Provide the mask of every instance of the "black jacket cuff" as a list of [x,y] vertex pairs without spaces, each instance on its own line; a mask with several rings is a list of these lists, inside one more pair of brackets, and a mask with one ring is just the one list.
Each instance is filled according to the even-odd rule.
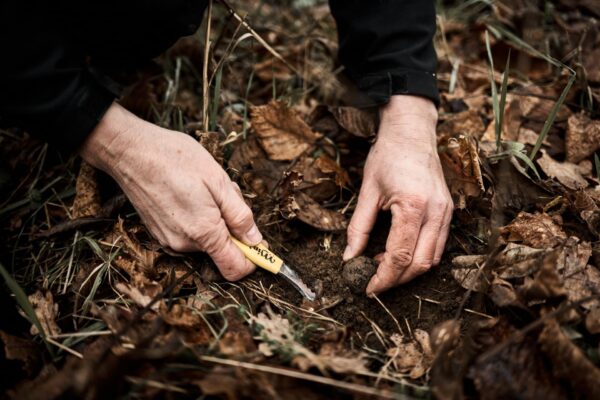
[[79,87],[55,122],[52,134],[47,137],[50,143],[57,146],[61,152],[67,153],[71,153],[77,150],[83,143],[89,134],[93,131],[115,99],[116,94],[97,82],[94,78],[90,77],[83,86]]
[[436,75],[432,73],[422,71],[402,70],[370,74],[354,79],[359,89],[368,96],[373,106],[387,103],[392,95],[399,95],[399,94],[420,96],[430,99],[435,103],[436,107],[439,106],[440,101]]

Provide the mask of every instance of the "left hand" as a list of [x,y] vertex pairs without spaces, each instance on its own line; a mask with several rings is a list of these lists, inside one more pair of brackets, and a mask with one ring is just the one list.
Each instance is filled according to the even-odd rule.
[[430,100],[416,96],[398,95],[391,97],[390,102],[382,108],[380,126],[376,141],[369,152],[365,166],[363,180],[358,199],[358,203],[348,228],[348,245],[343,255],[344,261],[355,257],[364,251],[379,210],[391,210],[392,222],[384,252],[375,257],[380,262],[376,273],[371,279],[366,290],[368,294],[376,294],[408,281],[425,272],[440,262],[449,230],[453,209],[453,203],[445,181],[437,151],[436,135],[437,113],[435,106]]

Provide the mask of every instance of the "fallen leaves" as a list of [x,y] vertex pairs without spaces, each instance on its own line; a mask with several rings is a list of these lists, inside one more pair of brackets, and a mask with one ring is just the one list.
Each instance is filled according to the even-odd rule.
[[576,190],[585,188],[589,185],[585,178],[582,175],[582,170],[579,165],[568,162],[558,162],[551,157],[542,149],[542,156],[537,161],[541,168],[549,177],[557,179],[562,184],[569,189]]
[[485,189],[483,182],[476,141],[468,136],[461,135],[457,137],[448,137],[442,138],[438,145],[446,150],[439,153],[447,183],[457,208],[462,209],[466,208],[466,199],[473,197],[478,197]]
[[323,231],[340,231],[346,229],[347,222],[344,216],[340,213],[323,207],[309,196],[300,191],[296,191],[284,199],[281,209],[283,216],[288,219],[297,218],[301,221],[311,226]]
[[372,113],[352,107],[330,107],[329,109],[340,126],[350,133],[358,137],[369,138],[375,136],[377,128],[376,118]]
[[500,233],[507,236],[506,240],[510,242],[515,242],[538,249],[553,247],[563,242],[567,237],[561,226],[562,220],[544,213],[538,213],[532,214],[525,212],[520,212],[514,220],[508,225],[500,229]]
[[350,374],[364,373],[368,371],[366,367],[366,359],[364,353],[358,353],[354,355],[317,354],[310,350],[302,344],[297,341],[297,337],[289,320],[279,315],[274,313],[269,309],[267,314],[261,313],[255,316],[251,316],[251,321],[258,331],[256,338],[261,341],[257,349],[268,358],[276,354],[281,354],[293,358],[293,363],[306,372],[310,367],[315,367],[325,374],[329,370],[339,373]]
[[280,101],[273,101],[263,106],[255,106],[251,108],[252,125],[259,139],[262,146],[271,160],[292,160],[309,150],[322,135],[313,131],[304,121],[297,112]]
[[[42,292],[39,290],[28,296],[29,301],[34,309],[36,315],[44,332],[43,333],[44,336],[55,336],[61,333],[61,330],[57,324],[56,319],[58,312],[58,304],[54,303],[53,294],[49,291]],[[35,324],[32,324],[30,332],[33,335],[41,334]]]
[[419,329],[413,330],[413,338],[408,339],[398,334],[391,335],[391,340],[394,344],[394,347],[389,348],[385,354],[391,358],[391,362],[397,372],[409,375],[411,379],[416,379],[420,378],[426,374],[431,366],[433,359],[433,353],[428,332]]
[[566,134],[566,140],[565,145],[567,162],[577,163],[593,154],[600,148],[600,121],[596,120],[592,120],[586,115],[581,113],[579,114],[573,114],[568,120],[568,126]]
[[97,171],[91,165],[84,161],[82,161],[79,173],[77,177],[75,190],[76,194],[73,204],[72,219],[84,217],[97,216],[100,214],[102,208],[99,188],[96,175],[97,175]]
[[595,399],[593,398],[600,398],[600,369],[594,366],[579,347],[576,346],[564,333],[555,319],[551,319],[545,322],[543,330],[539,336],[539,340],[542,350],[551,361],[554,373],[557,378],[567,381],[572,390],[571,394],[575,397]]

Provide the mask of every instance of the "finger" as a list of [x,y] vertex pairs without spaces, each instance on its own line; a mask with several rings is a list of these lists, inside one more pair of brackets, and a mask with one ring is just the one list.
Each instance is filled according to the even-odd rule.
[[263,238],[254,221],[252,211],[244,201],[240,189],[232,184],[225,187],[226,192],[222,194],[220,207],[221,213],[229,229],[234,236],[249,245],[255,245],[261,242]]
[[440,230],[440,234],[437,241],[436,248],[434,254],[433,265],[437,265],[440,263],[443,253],[445,249],[446,242],[448,238],[453,214],[453,207],[451,204],[446,213],[444,222]]
[[390,207],[392,214],[392,223],[386,244],[386,251],[376,273],[371,279],[366,290],[367,294],[376,294],[388,289],[396,285],[400,276],[404,271],[412,262],[413,256],[424,216],[424,203],[411,201],[407,201],[400,204],[394,204]]
[[343,260],[346,261],[359,255],[363,252],[367,245],[370,233],[375,223],[379,209],[376,196],[368,195],[363,183],[358,199],[357,205],[347,229],[347,245],[343,255]]
[[231,182],[234,189],[238,194],[241,199],[244,200],[244,197],[240,187],[239,186],[236,182],[232,181]]
[[425,222],[420,231],[412,262],[400,276],[397,283],[401,284],[405,283],[426,272],[430,269],[433,263],[437,242],[440,232],[441,224],[442,226],[441,220],[445,217],[439,217]]
[[235,281],[240,279],[249,274],[255,270],[255,265],[246,258],[241,251],[233,242],[230,237],[230,233],[227,228],[225,222],[221,220],[210,239],[205,245],[206,252],[214,261],[224,278],[230,281]]

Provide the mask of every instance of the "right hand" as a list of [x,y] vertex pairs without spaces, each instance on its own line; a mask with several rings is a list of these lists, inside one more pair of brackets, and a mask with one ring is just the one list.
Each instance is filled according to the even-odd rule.
[[203,251],[208,253],[226,279],[232,281],[240,279],[253,271],[255,267],[230,239],[232,235],[249,245],[256,245],[262,241],[262,236],[255,223],[250,209],[245,203],[237,186],[208,152],[193,138],[182,133],[165,129],[140,119],[114,102],[80,150],[82,157],[92,165],[106,172],[115,179],[138,212],[142,220],[151,233],[161,244],[179,252]]

